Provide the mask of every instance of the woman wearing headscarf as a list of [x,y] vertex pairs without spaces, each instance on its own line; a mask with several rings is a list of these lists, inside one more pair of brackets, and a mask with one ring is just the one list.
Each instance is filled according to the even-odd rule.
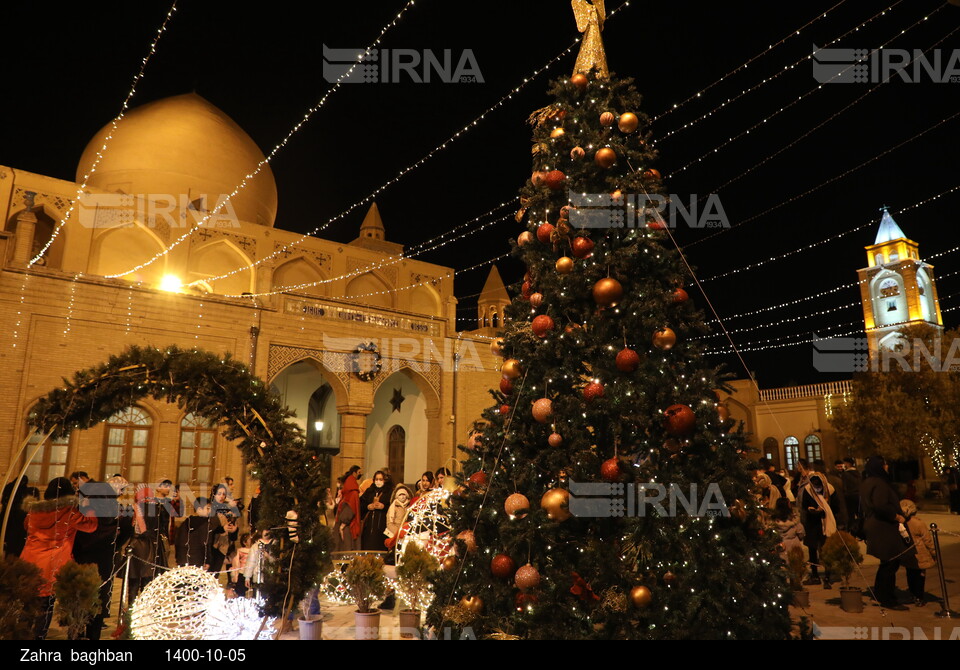
[[[837,532],[837,525],[830,502],[834,491],[824,475],[811,469],[809,463],[803,459],[798,459],[798,466],[801,474],[799,502],[800,515],[805,534],[804,544],[807,546],[811,568],[811,577],[803,583],[810,585],[820,584],[819,569],[819,553],[829,536]],[[829,574],[825,569],[823,585],[826,590],[832,588]]]
[[358,477],[362,476],[360,466],[353,466],[345,475],[335,519],[335,540],[339,551],[352,551],[359,548],[359,541],[362,528],[360,520],[360,505]]
[[3,550],[6,555],[19,556],[24,547],[27,535],[25,526],[26,514],[22,507],[24,499],[28,496],[28,479],[25,474],[19,482],[10,482],[4,488],[0,505],[0,525],[9,508],[9,516]]
[[43,613],[36,623],[36,639],[42,641],[45,637],[51,623],[54,603],[53,587],[57,573],[71,558],[77,533],[91,533],[98,528],[98,518],[91,513],[80,512],[78,499],[68,478],[60,477],[52,480],[45,489],[43,502],[27,497],[23,506],[26,513],[26,542],[20,558],[40,568],[43,582],[37,596],[43,600]]
[[128,584],[128,605],[132,605],[135,598],[158,573],[158,567],[167,568],[166,556],[167,550],[164,536],[170,521],[169,511],[157,499],[149,487],[137,489],[133,510],[134,535],[130,543],[131,555]]
[[392,492],[392,488],[384,472],[378,471],[374,474],[373,485],[368,488],[360,498],[360,510],[363,515],[363,527],[361,541],[361,549],[367,551],[386,551],[384,541],[386,537],[384,533],[387,523],[387,508]]
[[899,497],[890,483],[887,464],[882,456],[873,456],[867,462],[865,468],[865,477],[860,487],[861,505],[864,516],[863,528],[866,539],[867,553],[879,559],[880,565],[876,574],[874,589],[874,595],[878,603],[887,609],[906,610],[905,606],[899,604],[896,597],[896,576],[905,547],[899,532],[899,524],[904,523],[904,516],[899,503]]

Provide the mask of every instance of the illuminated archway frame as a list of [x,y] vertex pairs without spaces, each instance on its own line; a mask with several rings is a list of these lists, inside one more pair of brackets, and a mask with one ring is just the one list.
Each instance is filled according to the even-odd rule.
[[[236,443],[262,486],[259,528],[278,528],[273,537],[280,537],[261,592],[267,601],[266,614],[277,615],[284,609],[284,602],[298,602],[319,577],[330,570],[329,533],[320,522],[320,507],[326,485],[322,472],[322,462],[307,450],[305,436],[277,396],[269,392],[266,384],[228,354],[220,355],[197,349],[132,347],[97,366],[82,370],[36,403],[30,425],[54,438],[91,427],[145,397],[178,404],[180,408],[216,423],[223,436]],[[299,520],[299,544],[286,541],[285,517],[289,509],[297,512]]]

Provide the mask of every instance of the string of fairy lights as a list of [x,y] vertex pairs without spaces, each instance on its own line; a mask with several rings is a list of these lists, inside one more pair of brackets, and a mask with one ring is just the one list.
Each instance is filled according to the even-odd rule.
[[[838,72],[828,80],[819,84],[746,129],[734,135],[670,173],[669,177],[674,177],[684,172],[691,167],[702,162],[707,158],[715,155],[738,140],[746,136],[810,96],[823,89],[823,85],[844,75],[847,71],[855,67],[852,62],[848,67]],[[869,52],[870,56],[889,45],[893,41],[925,22],[933,15],[945,7],[947,3],[944,3],[886,41]],[[832,115],[824,122],[812,130],[815,130],[838,116],[864,97],[878,88],[879,84],[839,112]],[[711,192],[716,192],[716,188]]]
[[[397,175],[378,187],[368,195],[352,204],[336,215],[290,242],[248,265],[243,265],[223,274],[205,278],[208,282],[226,278],[255,267],[283,253],[321,232],[335,222],[344,218],[358,207],[370,203],[381,193],[398,182],[405,176],[423,165],[436,155],[447,148],[485,119],[490,113],[502,107],[541,74],[547,71],[561,59],[572,52],[580,43],[580,37],[542,66],[536,69],[519,84],[477,117],[462,127],[449,138],[426,153],[422,158],[399,171]],[[246,185],[247,179],[228,197],[221,199],[218,208],[211,212],[172,244],[141,264],[123,272],[105,276],[109,278],[120,278],[142,269],[162,258],[215,215],[220,207],[224,206]],[[257,172],[268,163],[302,124],[302,121],[264,160]],[[607,21],[631,4],[627,1],[609,13]]]
[[[694,126],[750,93],[777,79],[805,61],[812,60],[812,53],[786,66],[774,74],[763,79],[753,86],[744,89],[738,94],[727,99],[709,111],[689,122],[675,129],[664,134],[657,142],[661,142],[682,131]],[[884,16],[904,0],[897,0],[893,4],[872,16],[865,21],[825,44],[821,48],[827,48],[840,41],[851,34],[860,30],[879,17]],[[800,31],[826,15],[841,4],[839,3],[826,12],[782,40],[777,44],[782,44],[790,37],[799,35]],[[732,74],[745,68],[751,62],[773,49],[775,45],[765,52],[754,57],[738,68],[705,89],[707,90]],[[651,123],[664,116],[673,110],[668,111],[653,119]],[[686,101],[699,97],[699,92]]]

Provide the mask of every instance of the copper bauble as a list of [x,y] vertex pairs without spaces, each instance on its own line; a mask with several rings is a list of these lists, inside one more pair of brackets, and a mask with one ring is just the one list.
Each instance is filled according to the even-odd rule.
[[522,247],[528,245],[534,241],[534,237],[532,233],[528,231],[524,231],[518,236],[517,241],[518,245]]
[[514,388],[512,383],[507,379],[502,377],[499,383],[499,388],[501,392],[505,395],[509,395],[513,393]]
[[501,368],[501,372],[504,377],[512,380],[517,378],[523,373],[519,362],[515,359],[507,359],[503,364]]
[[538,292],[531,294],[529,299],[530,303],[533,308],[539,308],[543,304],[544,298],[543,294]]
[[556,448],[560,447],[563,443],[563,437],[558,433],[552,433],[548,438],[548,442],[549,446]]
[[582,395],[586,401],[590,402],[598,398],[602,398],[604,395],[604,386],[598,382],[590,382],[583,388]]
[[652,600],[652,594],[648,588],[644,586],[636,586],[630,590],[630,600],[635,608],[642,609],[648,606]]
[[601,125],[605,127],[610,126],[614,123],[615,119],[615,115],[610,112],[605,112],[600,115],[600,121]]
[[718,418],[721,423],[726,423],[730,417],[730,413],[728,408],[725,405],[721,404],[717,408],[718,414]]
[[507,497],[504,503],[504,510],[510,517],[523,518],[529,513],[530,505],[528,498],[520,493],[514,493]]
[[555,267],[558,273],[563,275],[570,274],[574,269],[574,262],[572,258],[564,256],[560,258],[556,261]]
[[595,283],[592,291],[594,300],[597,304],[603,307],[615,306],[622,298],[624,291],[620,282],[615,279],[607,277],[599,280]]
[[651,168],[652,169],[645,170],[642,175],[645,180],[650,181],[656,181],[661,179],[661,175],[658,170]]
[[547,398],[542,398],[534,401],[532,408],[532,414],[535,420],[539,423],[544,424],[548,422],[553,413],[551,400]]
[[477,550],[477,544],[474,532],[470,530],[464,530],[455,537],[464,542],[469,553],[475,553]]
[[676,288],[673,293],[673,303],[682,303],[687,301],[689,297],[686,291],[682,288]]
[[682,437],[687,435],[694,430],[696,419],[695,415],[691,408],[685,405],[680,404],[676,404],[669,407],[664,411],[666,432],[673,437]]
[[669,586],[673,585],[676,581],[676,575],[670,571],[664,573],[663,578],[664,583]]
[[617,458],[612,458],[605,461],[601,464],[600,473],[603,479],[608,482],[617,482],[621,476],[620,463]]
[[635,351],[629,348],[625,348],[616,355],[615,364],[618,370],[622,372],[634,372],[639,367],[640,361],[640,355]]
[[570,83],[574,85],[581,91],[585,90],[588,84],[588,80],[586,76],[580,73],[578,73],[573,75],[570,79]]
[[676,335],[672,329],[668,328],[663,328],[663,329],[655,331],[653,338],[653,345],[657,348],[665,351],[672,349],[676,342]]
[[488,481],[487,473],[483,471],[478,471],[468,477],[467,482],[470,488],[480,490],[486,488]]
[[566,489],[554,488],[546,492],[542,497],[540,503],[541,508],[547,512],[548,517],[552,520],[561,522],[567,520],[572,516],[568,509],[569,499],[569,494]]
[[586,258],[590,256],[595,246],[593,241],[586,237],[576,237],[571,243],[573,255],[577,258]]
[[543,185],[543,181],[547,173],[540,171],[534,171],[531,175],[531,181],[534,187],[538,188]]
[[550,137],[555,139],[564,136],[565,132],[563,128],[558,127],[552,130],[550,134]]
[[617,155],[615,151],[608,147],[603,147],[596,152],[595,157],[595,163],[599,166],[606,169],[611,167],[616,163]]
[[512,558],[506,554],[496,554],[491,561],[491,572],[493,576],[502,579],[508,579],[513,576],[516,570],[516,565]]
[[464,596],[458,604],[465,609],[473,613],[478,615],[482,613],[484,608],[484,601],[478,596]]
[[536,237],[540,242],[545,244],[551,242],[551,236],[555,229],[553,225],[549,223],[543,223],[538,226],[536,233]]
[[441,562],[441,569],[448,571],[456,569],[457,563],[456,558],[452,555],[447,555]]
[[618,123],[618,127],[620,131],[627,134],[632,133],[639,127],[639,120],[635,113],[627,112],[620,116]]
[[491,341],[490,346],[491,353],[492,353],[496,356],[502,356],[502,354],[504,343],[502,338],[498,338]]
[[566,175],[560,170],[553,170],[548,172],[544,182],[547,187],[553,190],[557,190],[562,188],[566,179]]
[[532,320],[531,329],[534,335],[542,339],[547,337],[553,330],[555,326],[553,319],[547,315],[539,315]]
[[582,147],[578,146],[571,149],[570,154],[570,158],[577,160],[582,159],[585,155],[585,151]]
[[532,589],[538,586],[540,582],[540,575],[536,568],[530,564],[518,568],[514,576],[515,585],[522,590]]

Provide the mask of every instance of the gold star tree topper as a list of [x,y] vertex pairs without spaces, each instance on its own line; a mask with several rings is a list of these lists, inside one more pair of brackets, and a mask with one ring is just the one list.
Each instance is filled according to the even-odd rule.
[[574,12],[578,31],[584,34],[581,47],[573,73],[588,75],[593,71],[597,79],[605,80],[609,78],[609,74],[601,34],[605,18],[604,0],[572,0],[571,4]]

